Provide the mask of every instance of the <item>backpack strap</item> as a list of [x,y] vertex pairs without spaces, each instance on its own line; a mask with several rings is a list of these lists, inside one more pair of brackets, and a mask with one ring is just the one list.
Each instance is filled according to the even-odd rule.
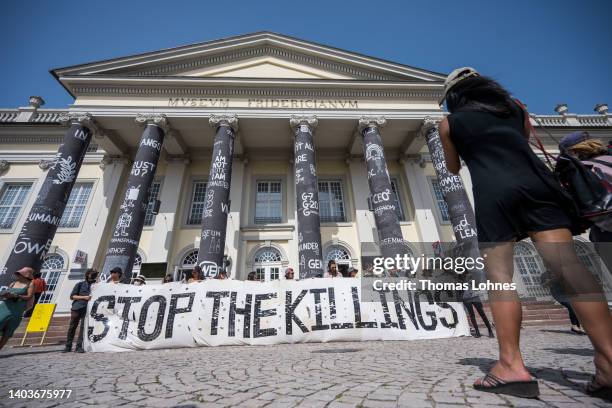
[[[522,102],[518,99],[514,97],[514,101],[520,108],[524,116],[524,123],[526,126],[527,135],[527,139],[529,144],[536,147],[543,153],[549,167],[553,171],[554,167],[550,159],[556,160],[558,159],[546,151],[540,139],[537,135],[535,129],[532,124],[530,120],[530,116],[526,108]],[[535,138],[535,143],[531,140],[532,136],[534,140]]]

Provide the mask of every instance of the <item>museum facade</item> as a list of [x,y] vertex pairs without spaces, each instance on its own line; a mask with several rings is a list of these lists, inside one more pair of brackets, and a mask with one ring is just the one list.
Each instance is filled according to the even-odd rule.
[[[44,109],[41,97],[31,97],[28,106],[0,110],[0,265],[10,265],[17,252],[41,254],[41,267],[50,289],[41,301],[57,303],[59,313],[69,310],[69,292],[86,267],[106,272],[124,261],[153,281],[168,273],[178,278],[197,264],[226,268],[231,278],[244,280],[252,270],[260,280],[284,279],[284,268],[319,270],[332,258],[343,268],[362,268],[364,258],[380,254],[383,244],[402,236],[413,255],[431,251],[429,243],[454,241],[458,231],[453,227],[445,198],[445,183],[437,174],[422,124],[444,118],[440,103],[445,75],[268,32],[262,32],[121,58],[56,69],[51,72],[74,98],[74,103],[65,109]],[[596,114],[576,115],[559,106],[557,115],[534,115],[532,121],[549,151],[556,152],[556,141],[571,130],[583,129],[608,141],[612,118],[602,104]],[[522,292],[535,298],[546,296],[533,281],[543,268],[531,243],[517,246],[515,279]],[[59,194],[63,184],[72,186],[61,214],[44,212],[39,197]],[[37,243],[22,234],[45,222],[54,232],[52,241]],[[464,166],[459,178],[472,203],[470,175]],[[395,220],[381,235],[381,219]],[[586,245],[579,252],[586,263],[591,258]],[[370,156],[385,163],[377,168],[369,165]],[[372,179],[383,175],[379,187]]]

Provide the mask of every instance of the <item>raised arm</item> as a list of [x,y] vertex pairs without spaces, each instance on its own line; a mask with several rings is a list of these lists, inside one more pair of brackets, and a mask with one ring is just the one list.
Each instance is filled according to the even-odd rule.
[[440,137],[444,152],[447,168],[450,172],[454,174],[458,174],[461,167],[460,159],[455,147],[451,139],[450,134],[450,130],[447,118],[444,118],[439,125],[439,131]]

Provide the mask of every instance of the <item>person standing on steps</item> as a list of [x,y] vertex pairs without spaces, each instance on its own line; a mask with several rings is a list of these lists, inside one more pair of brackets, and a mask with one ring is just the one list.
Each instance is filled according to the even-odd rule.
[[69,298],[73,301],[71,311],[70,320],[64,352],[71,352],[77,326],[79,326],[79,335],[76,344],[75,352],[80,353],[84,353],[83,345],[84,337],[84,330],[85,318],[87,310],[87,304],[91,298],[91,286],[95,283],[98,272],[93,269],[88,269],[85,274],[85,279],[77,283],[74,287]]

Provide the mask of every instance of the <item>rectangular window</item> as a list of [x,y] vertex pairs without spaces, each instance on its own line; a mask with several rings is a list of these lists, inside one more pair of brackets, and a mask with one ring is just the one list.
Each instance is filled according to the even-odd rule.
[[433,190],[435,199],[441,216],[442,221],[446,222],[450,221],[450,216],[449,216],[447,204],[445,200],[438,180],[434,179],[431,179],[432,190]]
[[397,216],[399,221],[405,221],[405,217],[403,209],[399,191],[399,185],[397,179],[391,179],[391,184],[394,195],[396,211]]
[[0,196],[0,229],[8,229],[12,228],[19,214],[21,209],[25,202],[31,187],[31,183],[13,183],[5,185]]
[[255,224],[282,223],[282,185],[280,180],[263,180],[261,181],[257,181],[257,185],[255,209]]
[[150,226],[154,225],[156,216],[151,211],[153,210],[155,203],[159,196],[160,191],[161,183],[160,181],[154,181],[151,186],[149,190],[148,204],[145,217],[144,226]]
[[345,222],[345,214],[342,184],[341,180],[320,180],[318,183],[319,196],[320,218],[320,222]]
[[187,222],[188,225],[200,225],[202,221],[205,204],[206,189],[207,183],[203,181],[193,181],[191,203],[189,212],[189,216]]
[[93,183],[75,183],[73,187],[63,214],[59,227],[64,228],[77,228],[80,226],[82,218],[85,212],[91,191],[93,187]]

